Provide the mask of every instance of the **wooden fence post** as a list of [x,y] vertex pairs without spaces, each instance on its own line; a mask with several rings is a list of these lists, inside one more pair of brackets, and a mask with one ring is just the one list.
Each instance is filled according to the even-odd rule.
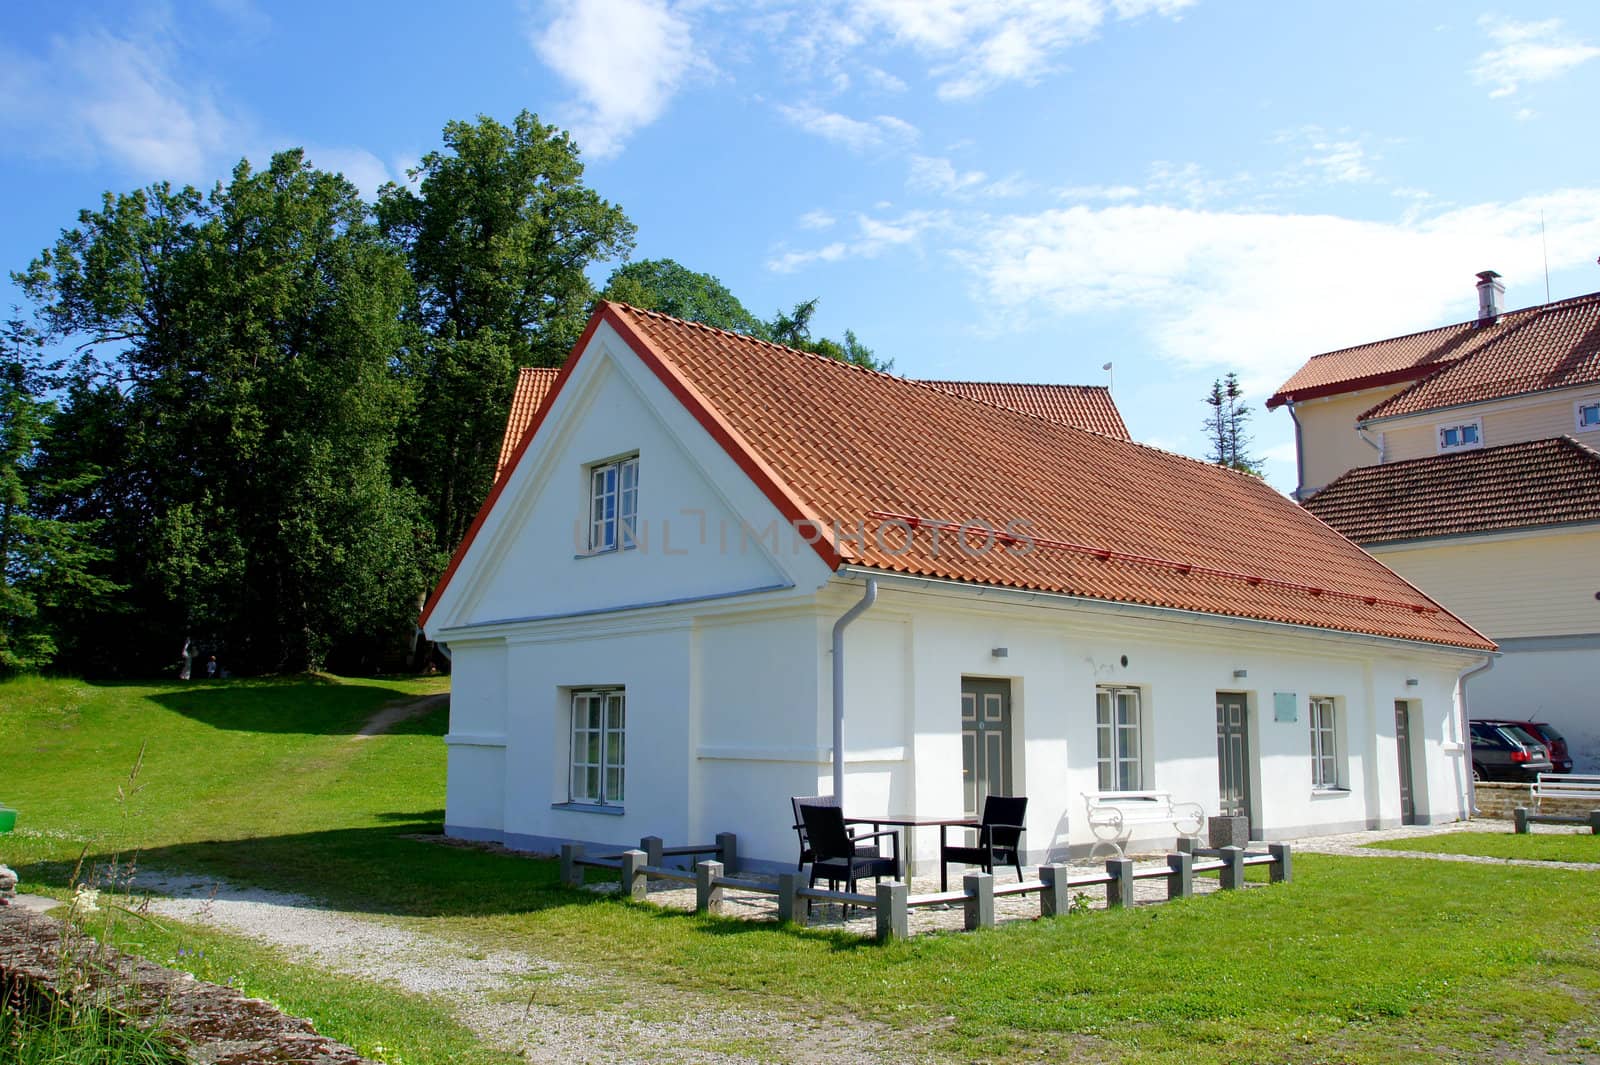
[[777,896],[778,918],[781,923],[792,922],[802,926],[806,924],[809,911],[809,900],[799,899],[800,877],[797,872],[785,872],[778,875],[778,892]]
[[664,846],[663,838],[656,836],[647,836],[640,839],[639,849],[645,853],[645,865],[658,868],[662,866]]
[[1070,913],[1071,901],[1067,867],[1063,864],[1052,863],[1039,867],[1039,876],[1044,886],[1041,892],[1041,917],[1063,916]]
[[1231,890],[1243,887],[1245,870],[1243,862],[1244,850],[1236,846],[1221,847],[1221,859],[1226,863],[1219,873],[1220,884],[1223,889]]
[[718,854],[718,860],[723,864],[727,875],[734,876],[738,874],[737,839],[736,834],[731,832],[717,833],[716,842]]
[[881,882],[876,885],[876,938],[878,942],[886,942],[892,939],[903,939],[908,937],[908,889],[906,883],[899,881],[892,881],[885,883]]
[[724,868],[721,862],[707,860],[696,864],[696,912],[701,913],[721,914],[723,905],[724,887],[715,882],[723,876]]
[[967,873],[962,881],[966,897],[964,904],[964,928],[969,931],[981,928],[992,928],[995,922],[994,897],[994,876],[990,872]]
[[1132,907],[1134,902],[1133,860],[1125,858],[1107,860],[1106,865],[1107,872],[1112,875],[1112,881],[1106,885],[1107,908]]
[[1276,883],[1292,881],[1292,857],[1290,844],[1284,843],[1274,843],[1268,845],[1268,849],[1274,860],[1270,868],[1270,881]]
[[641,901],[647,897],[648,887],[647,877],[641,870],[645,863],[646,856],[644,851],[634,849],[621,852],[621,881],[620,890],[623,895]]
[[1167,878],[1168,900],[1192,897],[1193,889],[1193,852],[1180,852],[1166,855],[1169,872]]
[[561,845],[560,870],[560,883],[565,888],[581,888],[584,883],[584,868],[577,863],[582,856],[585,849],[581,843],[565,843]]
[[1525,807],[1515,807],[1514,812],[1515,834],[1531,834],[1531,826],[1529,818],[1529,810]]

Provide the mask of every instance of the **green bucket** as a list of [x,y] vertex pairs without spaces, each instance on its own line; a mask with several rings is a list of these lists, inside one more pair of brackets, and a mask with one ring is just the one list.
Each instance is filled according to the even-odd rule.
[[17,810],[0,807],[0,834],[10,833],[14,828],[17,818]]

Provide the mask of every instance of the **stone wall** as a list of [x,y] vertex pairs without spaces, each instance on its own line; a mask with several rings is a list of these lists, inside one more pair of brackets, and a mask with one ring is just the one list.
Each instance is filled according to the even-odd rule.
[[0,908],[0,994],[19,1000],[60,999],[63,979],[71,985],[76,1000],[113,1006],[142,1018],[159,1017],[160,1028],[197,1065],[373,1065],[349,1047],[317,1034],[309,1021],[284,1015],[265,1001],[248,998],[233,989],[196,980],[192,976],[100,945],[53,919],[9,907]]
[[[1475,785],[1478,816],[1482,818],[1511,821],[1515,807],[1524,806],[1532,809],[1534,805],[1529,784],[1497,782],[1480,782]],[[1545,799],[1538,811],[1546,814],[1585,817],[1591,809],[1600,808],[1600,800],[1568,799]]]

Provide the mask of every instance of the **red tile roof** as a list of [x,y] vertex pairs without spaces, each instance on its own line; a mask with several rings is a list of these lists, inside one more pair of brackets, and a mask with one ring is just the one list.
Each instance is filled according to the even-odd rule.
[[[973,400],[1016,410],[1128,440],[1129,434],[1107,387],[1057,384],[1015,384],[965,381],[926,381],[930,385]],[[559,370],[554,368],[523,368],[519,374],[496,471],[498,478],[532,422]]]
[[1130,439],[1130,435],[1107,387],[1059,384],[1029,384],[968,381],[944,381],[924,380],[924,384],[973,400],[1014,410],[1122,439]]
[[[1163,451],[954,396],[938,388],[622,305],[602,302],[555,387],[557,394],[602,320],[612,328],[791,521],[813,521],[822,532],[813,547],[825,561],[938,578],[1488,650],[1494,644],[1261,480]],[[1026,534],[1010,542],[967,545],[951,524],[965,521]],[[426,618],[508,479],[499,481],[424,612]],[[512,462],[538,434],[537,422]]]
[[1352,469],[1306,500],[1305,508],[1359,544],[1369,544],[1600,521],[1600,454],[1570,437],[1557,437],[1461,453]]
[[524,367],[519,371],[496,469],[496,479],[504,470],[558,376],[559,368]]
[[[1506,313],[1490,326],[1468,321],[1313,356],[1266,402],[1269,407],[1381,386],[1417,382],[1411,388],[1360,416],[1364,419],[1480,401],[1600,379],[1600,368],[1565,365],[1579,351],[1593,352],[1595,324],[1600,323],[1600,292]],[[1538,369],[1522,367],[1526,358]]]
[[1478,330],[1493,335],[1466,357],[1434,373],[1361,415],[1362,422],[1520,395],[1600,382],[1600,293],[1504,315],[1497,325]]

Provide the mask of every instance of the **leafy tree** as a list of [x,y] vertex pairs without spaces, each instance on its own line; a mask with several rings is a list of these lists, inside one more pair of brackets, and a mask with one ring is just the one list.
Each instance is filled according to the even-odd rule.
[[811,339],[811,321],[819,301],[813,298],[797,304],[789,314],[779,311],[767,326],[770,337],[775,342],[798,349],[815,353],[870,369],[887,372],[893,369],[893,360],[879,360],[872,350],[860,343],[853,331],[846,329],[842,343],[826,338]]
[[93,543],[94,523],[74,521],[63,515],[61,501],[85,489],[92,474],[70,481],[55,480],[38,458],[50,435],[55,404],[45,397],[56,386],[59,364],[46,361],[44,339],[30,326],[14,316],[0,332],[0,571],[0,676],[49,666],[58,651],[58,623],[62,614],[96,607],[120,589],[96,571],[107,554]]
[[733,332],[763,337],[768,335],[767,326],[753,314],[714,276],[689,270],[671,258],[626,263],[612,272],[600,296],[608,299]]
[[296,150],[277,154],[260,173],[243,163],[208,195],[163,184],[105,200],[17,277],[55,333],[91,353],[71,384],[50,461],[64,468],[100,463],[107,471],[104,486],[79,493],[77,507],[105,524],[140,620],[119,656],[171,659],[189,632],[222,644],[236,669],[317,669],[335,648],[369,641],[406,624],[424,580],[418,556],[425,543],[413,490],[391,479],[389,465],[408,392],[395,367],[408,335],[400,319],[413,293],[402,256],[378,234],[355,188],[341,177],[311,169]]
[[418,334],[401,365],[415,388],[416,413],[402,434],[403,475],[425,499],[434,544],[445,553],[461,539],[490,486],[518,366],[558,366],[580,334],[595,292],[584,274],[590,264],[627,254],[636,229],[620,209],[586,186],[577,147],[567,134],[522,111],[509,127],[487,117],[449,123],[443,131],[444,149],[428,153],[411,176],[417,187],[391,184],[381,189],[377,212],[382,231],[404,254],[418,291],[409,319]]
[[1260,461],[1249,454],[1252,437],[1245,429],[1252,412],[1243,401],[1243,393],[1235,374],[1230,372],[1224,378],[1215,380],[1205,402],[1212,410],[1205,420],[1204,425],[1210,446],[1208,461],[1249,474],[1260,476]]

